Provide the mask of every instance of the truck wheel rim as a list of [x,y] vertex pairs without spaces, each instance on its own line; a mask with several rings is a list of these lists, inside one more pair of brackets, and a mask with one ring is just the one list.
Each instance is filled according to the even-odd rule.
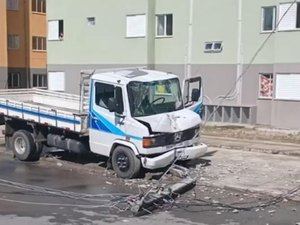
[[129,166],[129,160],[127,156],[125,154],[121,153],[122,154],[118,154],[117,159],[117,165],[120,170],[124,172],[128,170]]
[[26,144],[24,139],[20,137],[18,137],[15,141],[15,149],[17,153],[22,155],[23,154],[25,153],[26,148],[25,146]]

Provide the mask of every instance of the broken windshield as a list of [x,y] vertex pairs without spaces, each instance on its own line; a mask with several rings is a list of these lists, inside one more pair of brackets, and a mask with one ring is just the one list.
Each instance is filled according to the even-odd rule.
[[163,113],[170,112],[179,110],[183,108],[183,104],[179,82],[180,81],[176,78],[172,79],[148,82],[143,82],[133,81],[129,83],[127,87],[131,114],[134,117],[148,116]]

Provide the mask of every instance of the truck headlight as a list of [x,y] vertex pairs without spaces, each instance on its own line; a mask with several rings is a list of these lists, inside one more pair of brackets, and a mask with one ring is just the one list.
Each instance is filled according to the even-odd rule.
[[165,136],[163,135],[157,135],[153,136],[143,137],[143,147],[146,148],[150,148],[164,146],[166,144],[165,141]]

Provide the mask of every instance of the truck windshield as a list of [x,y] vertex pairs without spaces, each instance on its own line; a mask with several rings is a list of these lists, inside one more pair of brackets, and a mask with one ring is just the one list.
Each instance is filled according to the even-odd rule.
[[130,82],[127,86],[131,115],[134,117],[150,116],[151,115],[169,112],[175,111],[179,110],[183,108],[183,104],[180,86],[177,78],[172,79],[148,82],[140,82],[134,81]]

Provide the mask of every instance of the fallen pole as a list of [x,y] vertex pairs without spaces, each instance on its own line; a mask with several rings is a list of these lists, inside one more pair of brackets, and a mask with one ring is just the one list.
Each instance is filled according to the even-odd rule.
[[161,185],[157,188],[153,188],[146,194],[141,196],[137,199],[131,203],[131,209],[132,213],[136,216],[140,216],[150,212],[157,208],[157,205],[161,205],[167,202],[171,202],[177,197],[185,193],[195,187],[196,183],[196,179],[190,177],[188,173],[188,169],[177,165],[173,165],[171,169],[170,167],[169,173],[182,179],[174,184],[168,185]]

